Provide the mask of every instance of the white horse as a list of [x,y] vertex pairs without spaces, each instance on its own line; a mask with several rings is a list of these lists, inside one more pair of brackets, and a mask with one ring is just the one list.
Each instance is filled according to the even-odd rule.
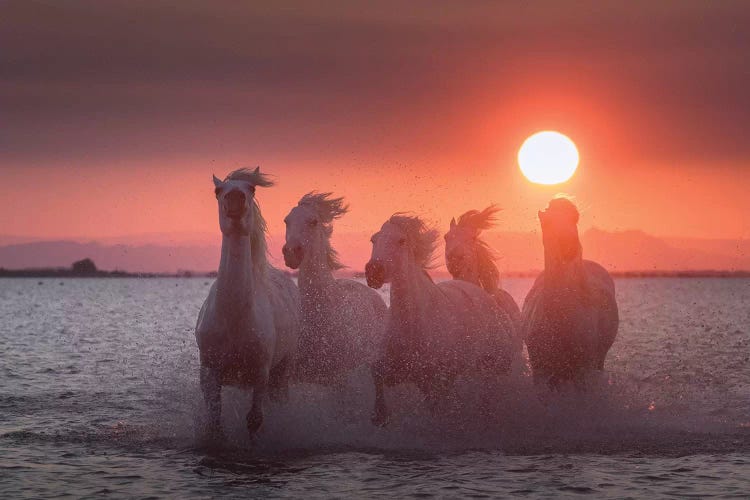
[[547,209],[538,213],[542,228],[545,260],[545,270],[537,278],[524,303],[522,314],[522,327],[535,382],[557,387],[562,382],[571,381],[579,385],[584,382],[584,376],[594,370],[603,370],[605,358],[616,336],[619,322],[614,283],[606,270],[597,263],[582,259],[582,250],[577,229],[579,214],[574,204],[566,198],[557,198],[550,201]]
[[497,220],[495,216],[500,210],[494,204],[481,211],[473,210],[466,212],[460,216],[457,223],[454,217],[451,221],[449,231],[445,235],[445,257],[447,269],[454,278],[467,281],[481,287],[494,298],[512,325],[514,336],[517,340],[517,348],[520,352],[522,346],[522,341],[520,337],[520,309],[511,295],[500,287],[500,274],[495,262],[497,258],[495,254],[488,244],[480,238],[481,232],[494,226]]
[[251,436],[260,428],[263,420],[263,400],[269,388],[273,395],[284,391],[288,382],[288,370],[295,354],[300,325],[299,310],[299,294],[291,279],[267,263],[265,231],[266,225],[254,196],[256,186],[267,187],[273,183],[257,168],[253,171],[242,169],[231,172],[223,182],[214,176],[215,193],[218,201],[219,220],[222,236],[221,258],[218,275],[200,312],[196,328],[196,337],[200,352],[200,382],[209,416],[209,427],[212,435],[221,435],[221,386],[232,385],[253,389],[252,407],[246,418],[248,430]]
[[374,361],[382,343],[387,307],[379,294],[365,285],[349,279],[334,279],[333,271],[344,267],[339,261],[337,253],[332,247],[330,240],[333,229],[332,222],[347,213],[348,209],[342,198],[333,198],[331,193],[307,193],[284,219],[286,226],[286,242],[282,249],[286,266],[292,269],[299,269],[298,284],[301,296],[302,314],[302,326],[295,370],[295,379],[328,385],[340,383],[345,375],[352,370],[365,364],[369,366]]
[[459,374],[496,376],[509,371],[513,356],[511,331],[502,328],[501,313],[495,301],[482,289],[471,283],[460,280],[444,281],[436,285],[425,271],[432,259],[439,233],[429,228],[417,217],[394,214],[372,238],[373,247],[371,260],[366,265],[367,284],[377,289],[387,282],[391,282],[390,297],[391,305],[384,352],[372,368],[376,394],[373,423],[379,426],[387,425],[389,414],[384,395],[384,387],[409,382],[415,383],[427,398],[435,401],[446,394]]

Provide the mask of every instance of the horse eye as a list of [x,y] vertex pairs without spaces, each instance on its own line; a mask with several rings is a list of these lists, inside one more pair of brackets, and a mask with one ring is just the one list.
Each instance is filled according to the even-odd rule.
[[400,245],[404,245],[406,241],[406,239],[404,238],[402,238],[398,240],[398,244]]
[[315,219],[308,221],[308,223],[309,225],[314,227],[317,226],[318,222],[316,219]]

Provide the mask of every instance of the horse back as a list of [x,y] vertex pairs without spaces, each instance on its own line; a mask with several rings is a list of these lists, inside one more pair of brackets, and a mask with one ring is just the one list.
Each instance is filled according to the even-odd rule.
[[471,303],[482,304],[486,302],[487,292],[479,286],[467,281],[454,279],[438,282],[437,286],[450,301],[455,304],[466,303]]
[[505,313],[499,305],[494,296],[489,294],[482,288],[472,283],[462,280],[448,280],[436,284],[448,303],[448,310],[452,309],[454,315],[458,317],[460,325],[471,335],[478,335],[495,340],[502,339],[503,342],[510,341],[515,337],[515,327],[509,315]]
[[337,279],[336,283],[341,294],[342,307],[348,309],[349,321],[357,325],[358,330],[370,337],[367,341],[373,342],[379,347],[382,342],[388,313],[388,309],[381,295],[375,290],[362,283],[349,279]]
[[383,310],[387,309],[384,301],[381,295],[375,290],[362,283],[352,279],[341,278],[336,280],[336,283],[345,295],[356,297],[361,301],[379,310]]
[[590,287],[591,299],[598,311],[597,326],[599,342],[599,359],[597,363],[603,369],[604,360],[616,337],[619,325],[619,312],[616,300],[614,281],[609,273],[598,263],[591,261],[584,261],[584,267]]

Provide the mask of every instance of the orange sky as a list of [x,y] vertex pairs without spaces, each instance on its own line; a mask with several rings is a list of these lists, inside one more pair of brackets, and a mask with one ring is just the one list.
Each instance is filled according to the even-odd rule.
[[[0,108],[5,109],[0,127],[0,235],[98,239],[147,233],[218,233],[210,174],[224,175],[233,168],[256,165],[277,176],[279,186],[257,193],[273,234],[282,230],[282,218],[301,195],[310,190],[331,190],[350,199],[352,211],[335,229],[341,232],[373,232],[394,211],[415,211],[445,228],[451,216],[495,202],[504,207],[502,229],[519,232],[537,229],[536,212],[558,191],[574,195],[583,211],[581,228],[594,226],[609,230],[640,229],[657,236],[750,239],[749,144],[746,140],[750,69],[747,56],[749,15],[742,3],[662,2],[655,6],[645,2],[607,8],[598,2],[583,2],[565,11],[551,1],[532,6],[476,6],[461,10],[453,3],[417,4],[400,11],[395,4],[332,3],[326,9],[244,6],[232,3],[131,6],[128,2],[82,3],[11,3],[10,22],[0,26],[0,45],[13,48],[0,54]],[[572,181],[553,187],[533,185],[520,176],[515,153],[527,135],[545,129],[559,130],[577,142],[582,160]]]
[[[424,162],[402,163],[383,161],[377,169],[357,169],[356,164],[272,163],[261,167],[277,176],[278,186],[257,192],[272,234],[283,232],[282,218],[307,190],[329,190],[348,198],[352,212],[337,224],[337,232],[375,231],[393,211],[411,211],[422,214],[440,226],[446,226],[451,217],[471,208],[480,208],[494,202],[504,207],[501,230],[526,231],[537,229],[536,213],[555,193],[564,192],[575,196],[582,213],[581,229],[593,226],[610,230],[640,229],[658,236],[685,236],[707,238],[747,238],[750,203],[745,195],[747,184],[729,168],[718,168],[711,172],[689,167],[645,166],[612,176],[607,168],[588,164],[583,146],[581,165],[571,181],[553,187],[530,184],[519,172],[513,154],[487,159],[486,163],[461,166]],[[37,236],[56,239],[75,238],[97,239],[148,233],[217,233],[218,227],[210,174],[226,175],[228,168],[214,161],[201,165],[170,168],[162,166],[128,168],[105,173],[93,167],[71,176],[66,168],[38,169],[43,175],[29,177],[29,170],[11,170],[0,188],[0,212],[6,215],[2,220],[2,234]],[[243,164],[228,162],[233,167]]]

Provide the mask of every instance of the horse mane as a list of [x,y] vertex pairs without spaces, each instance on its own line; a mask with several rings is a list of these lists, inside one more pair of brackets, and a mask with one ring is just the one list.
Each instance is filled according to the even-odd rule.
[[500,273],[495,262],[499,258],[494,251],[486,242],[478,237],[481,232],[490,228],[496,225],[497,219],[496,215],[502,209],[493,204],[481,211],[475,210],[468,211],[461,215],[456,225],[461,228],[467,228],[473,231],[476,236],[473,241],[474,249],[477,259],[479,275],[479,280],[482,288],[489,292],[497,290],[499,286],[500,278]]
[[435,229],[427,225],[420,217],[416,216],[408,215],[404,213],[397,213],[392,215],[388,222],[395,225],[405,232],[407,241],[412,249],[416,262],[424,269],[428,269],[432,267],[435,259],[434,253],[438,245],[439,232]]
[[344,197],[332,198],[333,194],[329,192],[321,193],[313,191],[304,195],[297,204],[301,207],[307,207],[313,210],[317,216],[325,236],[325,248],[328,267],[333,270],[341,269],[346,267],[339,259],[338,252],[330,245],[330,240],[333,230],[333,221],[348,213],[349,207],[344,201]]
[[[250,238],[250,245],[254,271],[257,276],[265,277],[268,266],[268,253],[266,237],[267,228],[267,224],[261,213],[257,198],[253,196],[251,206],[255,223],[251,229]],[[258,168],[252,170],[247,168],[240,168],[229,173],[223,181],[233,180],[248,181],[252,186],[271,187],[274,183],[267,174],[261,173]]]
[[252,186],[269,187],[274,186],[274,181],[271,180],[269,175],[260,172],[259,167],[255,168],[256,169],[242,168],[230,172],[223,181],[233,180],[237,180],[249,182]]
[[502,209],[493,204],[481,211],[475,210],[470,210],[461,215],[457,223],[458,227],[474,229],[477,234],[483,230],[489,229],[497,224],[497,219],[496,214],[502,210]]

